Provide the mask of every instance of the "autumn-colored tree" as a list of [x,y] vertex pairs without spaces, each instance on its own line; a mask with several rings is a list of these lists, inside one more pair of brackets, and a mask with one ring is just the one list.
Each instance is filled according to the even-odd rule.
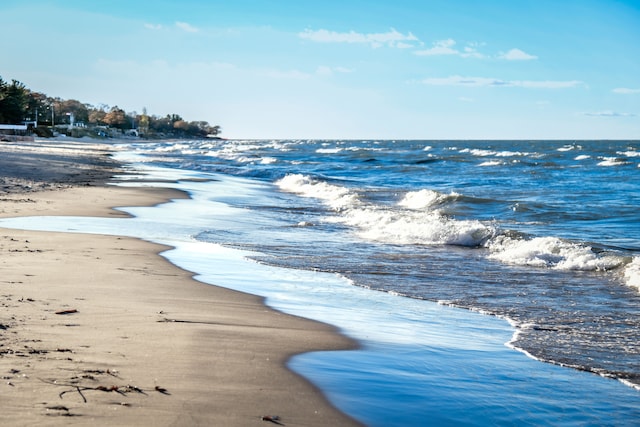
[[69,114],[73,114],[76,122],[88,122],[90,112],[88,106],[84,104],[79,101],[71,99],[62,101],[58,104],[58,108],[59,114],[64,115]]
[[220,126],[211,126],[205,121],[186,121],[178,114],[169,114],[163,117],[157,116],[149,116],[145,107],[141,116],[135,112],[127,113],[122,109],[116,106],[112,107],[102,104],[96,107],[76,100],[66,100],[59,98],[52,98],[42,93],[32,92],[23,84],[13,79],[11,83],[4,81],[0,76],[0,123],[19,124],[28,121],[35,121],[39,124],[47,124],[51,126],[63,123],[68,123],[67,115],[73,114],[76,123],[83,122],[94,125],[105,125],[121,129],[138,128],[140,134],[150,137],[164,137],[179,136],[189,138],[204,138],[208,136],[217,136],[220,132]]
[[103,120],[108,125],[115,128],[122,129],[126,128],[128,123],[125,111],[116,106],[114,106],[105,116]]
[[144,106],[142,114],[137,117],[139,133],[143,135],[147,135],[149,132],[150,123],[150,119],[147,113],[147,110]]
[[106,125],[105,118],[107,114],[103,109],[94,108],[89,112],[88,121],[90,124],[101,125]]

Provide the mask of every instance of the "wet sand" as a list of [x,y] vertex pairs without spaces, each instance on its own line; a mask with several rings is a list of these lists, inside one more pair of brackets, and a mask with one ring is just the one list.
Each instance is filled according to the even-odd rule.
[[[292,354],[317,350],[354,348],[355,343],[339,334],[333,327],[268,309],[259,297],[203,284],[158,255],[165,247],[131,238],[0,229],[0,398],[4,405],[0,419],[4,425],[102,425],[231,426],[274,425],[266,416],[286,426],[358,425],[355,421],[333,408],[319,391],[308,382],[285,368],[285,363]],[[105,186],[110,177],[124,171],[108,155],[114,149],[110,145],[65,140],[28,143],[0,143],[0,217],[47,215],[124,216],[112,206],[148,206],[187,196],[175,190]]]

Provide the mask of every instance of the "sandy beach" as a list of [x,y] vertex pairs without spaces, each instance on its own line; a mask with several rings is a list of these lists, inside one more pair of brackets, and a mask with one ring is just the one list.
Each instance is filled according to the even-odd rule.
[[[355,348],[355,343],[328,325],[280,313],[265,306],[259,297],[202,284],[158,255],[165,247],[134,239],[109,236],[40,232],[0,229],[0,304],[0,398],[4,405],[0,419],[3,425],[74,425],[241,426],[278,424],[294,426],[359,425],[331,406],[313,385],[284,367],[289,356],[306,351]],[[104,186],[112,175],[124,172],[109,156],[113,146],[91,142],[50,141],[30,143],[0,143],[0,217],[47,215],[124,216],[112,206],[150,206],[187,195],[174,190]]]

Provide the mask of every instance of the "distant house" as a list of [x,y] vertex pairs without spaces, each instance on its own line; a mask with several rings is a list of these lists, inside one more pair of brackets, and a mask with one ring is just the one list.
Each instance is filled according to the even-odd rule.
[[4,124],[0,124],[0,141],[9,141],[28,140],[32,140],[34,137],[26,136],[31,134],[32,127],[27,124],[16,125]]
[[29,130],[28,125],[24,124],[18,125],[0,124],[0,132],[1,134],[12,135],[26,135],[27,131]]

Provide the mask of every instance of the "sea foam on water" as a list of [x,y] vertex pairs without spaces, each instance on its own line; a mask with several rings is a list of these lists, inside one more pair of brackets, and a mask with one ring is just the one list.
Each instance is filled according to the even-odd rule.
[[640,257],[636,257],[626,266],[625,270],[624,275],[627,285],[638,288],[640,291]]
[[591,271],[603,271],[620,267],[624,262],[623,257],[610,255],[600,256],[593,251],[591,247],[567,241],[554,237],[539,237],[528,240],[522,239],[516,239],[506,236],[500,236],[487,243],[490,253],[489,257],[509,264],[552,268],[560,270]]

